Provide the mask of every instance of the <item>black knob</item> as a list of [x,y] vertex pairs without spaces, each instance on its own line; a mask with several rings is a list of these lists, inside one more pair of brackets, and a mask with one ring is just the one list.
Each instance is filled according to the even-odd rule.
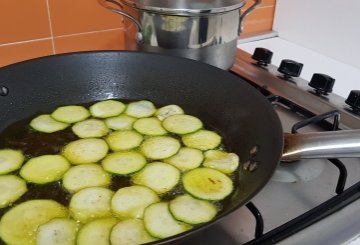
[[299,77],[303,66],[303,64],[292,60],[287,59],[283,59],[285,60],[282,60],[279,68],[278,69],[279,72],[283,74],[285,78],[295,77]]
[[349,95],[345,102],[347,104],[352,108],[354,112],[359,113],[360,111],[360,90],[352,90]]
[[315,89],[316,93],[326,95],[329,93],[331,93],[335,82],[335,79],[325,74],[318,73],[314,73],[309,83],[307,84],[311,87]]
[[258,65],[262,66],[266,66],[271,63],[272,55],[273,57],[273,52],[265,48],[256,48],[252,56],[253,59],[256,60]]

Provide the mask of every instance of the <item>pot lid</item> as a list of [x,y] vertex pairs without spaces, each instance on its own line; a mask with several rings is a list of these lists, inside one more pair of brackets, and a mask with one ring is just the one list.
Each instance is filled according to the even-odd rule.
[[129,6],[147,11],[156,12],[165,14],[180,15],[197,15],[218,13],[225,12],[241,8],[245,4],[245,0],[122,0],[122,2]]

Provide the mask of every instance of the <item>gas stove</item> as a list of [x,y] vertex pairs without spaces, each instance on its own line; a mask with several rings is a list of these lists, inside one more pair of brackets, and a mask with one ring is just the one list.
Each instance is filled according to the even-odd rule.
[[[328,244],[346,244],[360,238],[360,158],[347,158],[345,159],[319,159],[305,160],[289,163],[280,163],[272,178],[262,191],[255,196],[248,204],[229,215],[213,226],[187,241],[183,244],[223,244]],[[248,82],[262,93],[274,107],[281,121],[285,133],[310,132],[355,129],[360,129],[360,91],[351,91],[347,99],[331,93],[331,89],[334,83],[334,79],[324,74],[315,74],[310,82],[299,78],[303,64],[290,60],[284,60],[279,68],[270,64],[272,51],[262,48],[258,48],[253,55],[238,49],[235,64],[230,71]]]

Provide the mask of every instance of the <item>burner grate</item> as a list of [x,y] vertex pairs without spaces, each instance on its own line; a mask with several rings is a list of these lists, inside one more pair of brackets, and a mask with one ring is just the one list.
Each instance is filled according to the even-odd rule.
[[305,213],[286,223],[244,244],[247,245],[262,244],[274,244],[294,234],[324,218],[332,214],[360,198],[360,182],[358,182],[341,193],[333,197],[321,204]]
[[[347,170],[344,164],[338,159],[327,159],[339,169],[339,175],[335,191],[336,195],[319,205],[291,220],[264,234],[264,222],[260,210],[250,201],[246,206],[255,217],[256,222],[254,239],[246,243],[247,245],[254,244],[273,244],[282,240],[294,234],[341,209],[356,200],[360,198],[360,181],[345,190],[345,186],[347,178]],[[268,95],[267,98],[273,105],[282,104],[286,106],[296,113],[301,113],[308,118],[294,124],[291,129],[292,133],[297,133],[300,129],[312,124],[316,124],[322,126],[325,130],[332,131],[339,130],[340,118],[340,113],[336,110],[314,116],[312,113],[279,96]],[[332,124],[328,122],[330,118],[333,118]]]
[[[309,125],[312,124],[318,123],[329,118],[333,117],[334,119],[331,129],[331,131],[334,131],[339,130],[340,117],[340,113],[336,110],[325,113],[301,121],[292,126],[292,133],[297,133],[299,129],[300,129]],[[332,163],[338,168],[339,172],[339,176],[336,188],[336,193],[339,194],[343,192],[345,187],[347,176],[347,170],[344,164],[338,159],[327,159]]]

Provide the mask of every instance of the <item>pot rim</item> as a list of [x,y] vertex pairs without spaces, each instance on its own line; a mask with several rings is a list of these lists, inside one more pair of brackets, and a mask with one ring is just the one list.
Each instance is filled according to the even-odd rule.
[[171,6],[170,1],[166,0],[162,1],[156,0],[157,1],[147,0],[121,0],[121,2],[128,6],[139,10],[161,14],[171,15],[188,16],[198,16],[216,14],[223,13],[235,10],[242,8],[245,4],[246,0],[232,0],[222,1],[212,0],[216,3],[212,5],[210,3],[206,4],[201,3],[205,1],[174,1],[176,2],[175,6]]

